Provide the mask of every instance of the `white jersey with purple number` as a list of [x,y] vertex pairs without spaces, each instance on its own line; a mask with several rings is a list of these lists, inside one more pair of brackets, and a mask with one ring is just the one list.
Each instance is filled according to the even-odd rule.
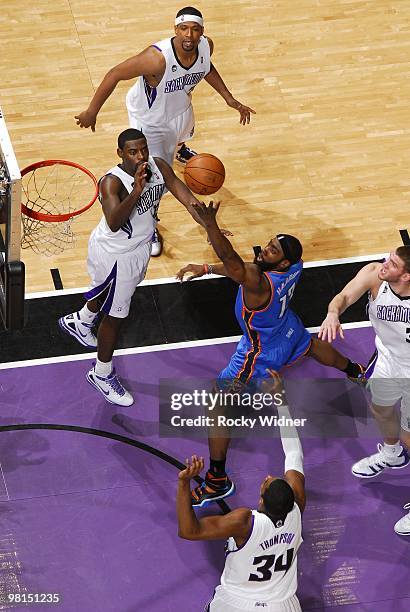
[[410,366],[410,296],[406,297],[402,297],[394,293],[388,282],[383,281],[380,287],[376,298],[369,297],[369,318],[376,334],[376,346],[380,351],[385,347],[396,361],[403,366]]
[[295,504],[293,509],[287,516],[283,525],[277,527],[267,515],[256,510],[252,511],[253,522],[251,532],[247,541],[239,549],[233,537],[228,539],[225,566],[221,579],[221,587],[216,587],[243,599],[261,602],[280,602],[286,600],[294,595],[297,589],[297,552],[302,541],[301,526],[301,515],[299,507]]
[[[110,230],[104,215],[95,230],[95,237],[100,245],[105,251],[117,254],[131,251],[151,241],[157,222],[157,212],[160,200],[165,190],[165,183],[162,175],[152,157],[150,155],[148,163],[153,175],[150,180],[145,186],[136,203],[134,209],[127,220],[116,233]],[[135,178],[116,165],[108,171],[105,176],[114,175],[119,178],[128,193],[132,191]]]
[[194,88],[209,72],[211,67],[209,42],[206,37],[201,36],[197,50],[196,60],[188,69],[181,65],[177,57],[172,38],[165,39],[154,44],[155,48],[162,52],[166,63],[164,75],[157,87],[150,87],[144,76],[141,76],[129,91],[126,97],[126,105],[129,112],[137,116],[143,125],[156,126],[171,120],[185,112],[191,104],[191,94]]

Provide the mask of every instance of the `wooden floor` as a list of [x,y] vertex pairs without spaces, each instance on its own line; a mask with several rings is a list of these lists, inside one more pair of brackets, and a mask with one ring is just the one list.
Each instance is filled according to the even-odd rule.
[[[234,232],[233,244],[245,258],[250,258],[253,244],[262,244],[279,231],[297,234],[304,244],[306,261],[386,252],[400,243],[398,229],[410,226],[410,3],[398,0],[268,0],[200,1],[195,4],[204,14],[206,31],[215,43],[214,63],[236,97],[258,111],[250,126],[239,126],[238,117],[205,82],[195,89],[196,135],[191,145],[199,152],[211,152],[223,160],[228,174],[218,196],[223,202],[220,216],[223,224]],[[138,0],[38,0],[34,3],[11,0],[1,5],[0,34],[3,43],[1,101],[20,166],[46,158],[65,158],[84,164],[99,177],[116,162],[116,136],[128,126],[124,97],[131,83],[121,83],[101,111],[95,133],[78,129],[72,116],[85,109],[98,83],[110,67],[153,42],[172,34],[175,12],[184,5],[173,0]],[[166,195],[160,208],[161,227],[166,241],[164,256],[150,262],[150,278],[173,276],[183,263],[216,260],[201,231],[172,197]],[[49,258],[22,251],[27,268],[27,291],[54,289],[49,268],[59,268],[64,287],[84,287],[88,282],[85,262],[88,234],[101,216],[98,204],[76,222],[77,244],[59,257]]]

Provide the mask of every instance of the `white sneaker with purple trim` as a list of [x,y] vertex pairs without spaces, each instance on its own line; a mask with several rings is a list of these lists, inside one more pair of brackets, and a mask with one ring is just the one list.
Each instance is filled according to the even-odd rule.
[[400,469],[406,467],[410,462],[410,457],[406,449],[402,447],[400,453],[396,456],[391,457],[386,455],[383,449],[383,445],[379,443],[377,447],[379,452],[364,458],[353,465],[351,469],[353,475],[359,478],[372,478],[379,475],[385,468]]
[[97,348],[97,339],[92,330],[94,323],[87,323],[81,320],[78,312],[74,312],[63,317],[58,321],[60,328],[66,333],[77,339],[78,342],[84,346],[91,348]]
[[405,535],[410,536],[410,507],[410,503],[408,503],[403,506],[404,509],[409,510],[409,512],[403,517],[394,525],[394,529],[397,534],[405,536]]
[[107,377],[100,377],[95,373],[95,366],[86,374],[87,381],[101,393],[108,402],[125,407],[131,406],[134,402],[134,398],[123,386],[119,380],[114,369],[112,371]]

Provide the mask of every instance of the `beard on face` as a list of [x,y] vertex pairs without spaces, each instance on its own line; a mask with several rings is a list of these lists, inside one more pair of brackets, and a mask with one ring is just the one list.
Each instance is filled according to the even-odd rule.
[[275,264],[273,264],[267,263],[262,260],[258,260],[258,256],[255,256],[253,262],[253,263],[257,265],[262,272],[271,271],[275,270]]

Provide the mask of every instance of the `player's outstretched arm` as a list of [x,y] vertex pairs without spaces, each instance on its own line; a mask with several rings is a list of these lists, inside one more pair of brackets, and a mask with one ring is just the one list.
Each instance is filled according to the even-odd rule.
[[205,227],[204,221],[200,217],[195,206],[200,204],[200,202],[184,183],[177,177],[169,164],[162,159],[155,157],[154,159],[164,179],[166,187],[172,194],[188,211],[196,222],[204,227]]
[[[238,283],[243,284],[250,290],[258,291],[263,282],[263,277],[259,272],[256,265],[245,263],[235,250],[230,242],[219,227],[216,218],[220,203],[214,203],[211,201],[208,206],[201,202],[195,205],[196,212],[202,220],[206,229],[209,240],[216,254],[223,264],[224,275],[228,276]],[[216,273],[220,273],[216,265]]]
[[192,274],[188,277],[185,280],[189,281],[203,276],[209,274],[214,274],[222,276],[230,276],[225,268],[224,264],[188,264],[184,267],[179,270],[176,275],[176,279],[182,282],[184,280],[185,274]]
[[186,460],[186,468],[179,473],[178,478],[177,500],[176,504],[178,523],[178,533],[179,537],[189,540],[213,540],[226,539],[229,537],[235,537],[238,545],[247,539],[252,526],[252,514],[250,510],[246,508],[239,508],[223,516],[213,516],[202,518],[198,520],[192,507],[191,499],[190,480],[201,472],[204,466],[203,458],[193,455],[190,461]]
[[240,116],[240,123],[243,125],[250,124],[251,114],[256,114],[256,111],[236,100],[226,86],[222,78],[212,63],[211,66],[211,71],[204,77],[210,86],[214,88],[225,101],[227,105],[239,112]]
[[[285,456],[284,476],[286,481],[289,483],[293,490],[296,502],[302,513],[305,509],[306,501],[305,483],[303,461],[303,451],[297,429],[294,425],[289,424],[285,426],[280,426],[280,433],[282,445]],[[267,370],[271,377],[265,384],[272,385],[271,394],[280,392],[283,401],[282,405],[277,406],[278,416],[289,420],[292,418],[289,411],[289,408],[285,402],[285,395],[280,376],[275,370]]]
[[363,267],[358,273],[329,304],[327,316],[322,323],[318,334],[318,338],[325,341],[331,342],[335,340],[338,333],[344,338],[343,330],[339,318],[342,313],[350,306],[356,302],[366,292],[375,288],[381,283],[378,277],[378,273],[381,267],[381,263],[372,263]]
[[98,87],[87,109],[75,117],[77,125],[83,128],[91,127],[92,131],[95,131],[96,119],[101,108],[121,80],[129,80],[145,74],[159,78],[161,78],[165,68],[165,61],[161,52],[151,46],[146,49],[139,54],[128,59],[109,70]]

